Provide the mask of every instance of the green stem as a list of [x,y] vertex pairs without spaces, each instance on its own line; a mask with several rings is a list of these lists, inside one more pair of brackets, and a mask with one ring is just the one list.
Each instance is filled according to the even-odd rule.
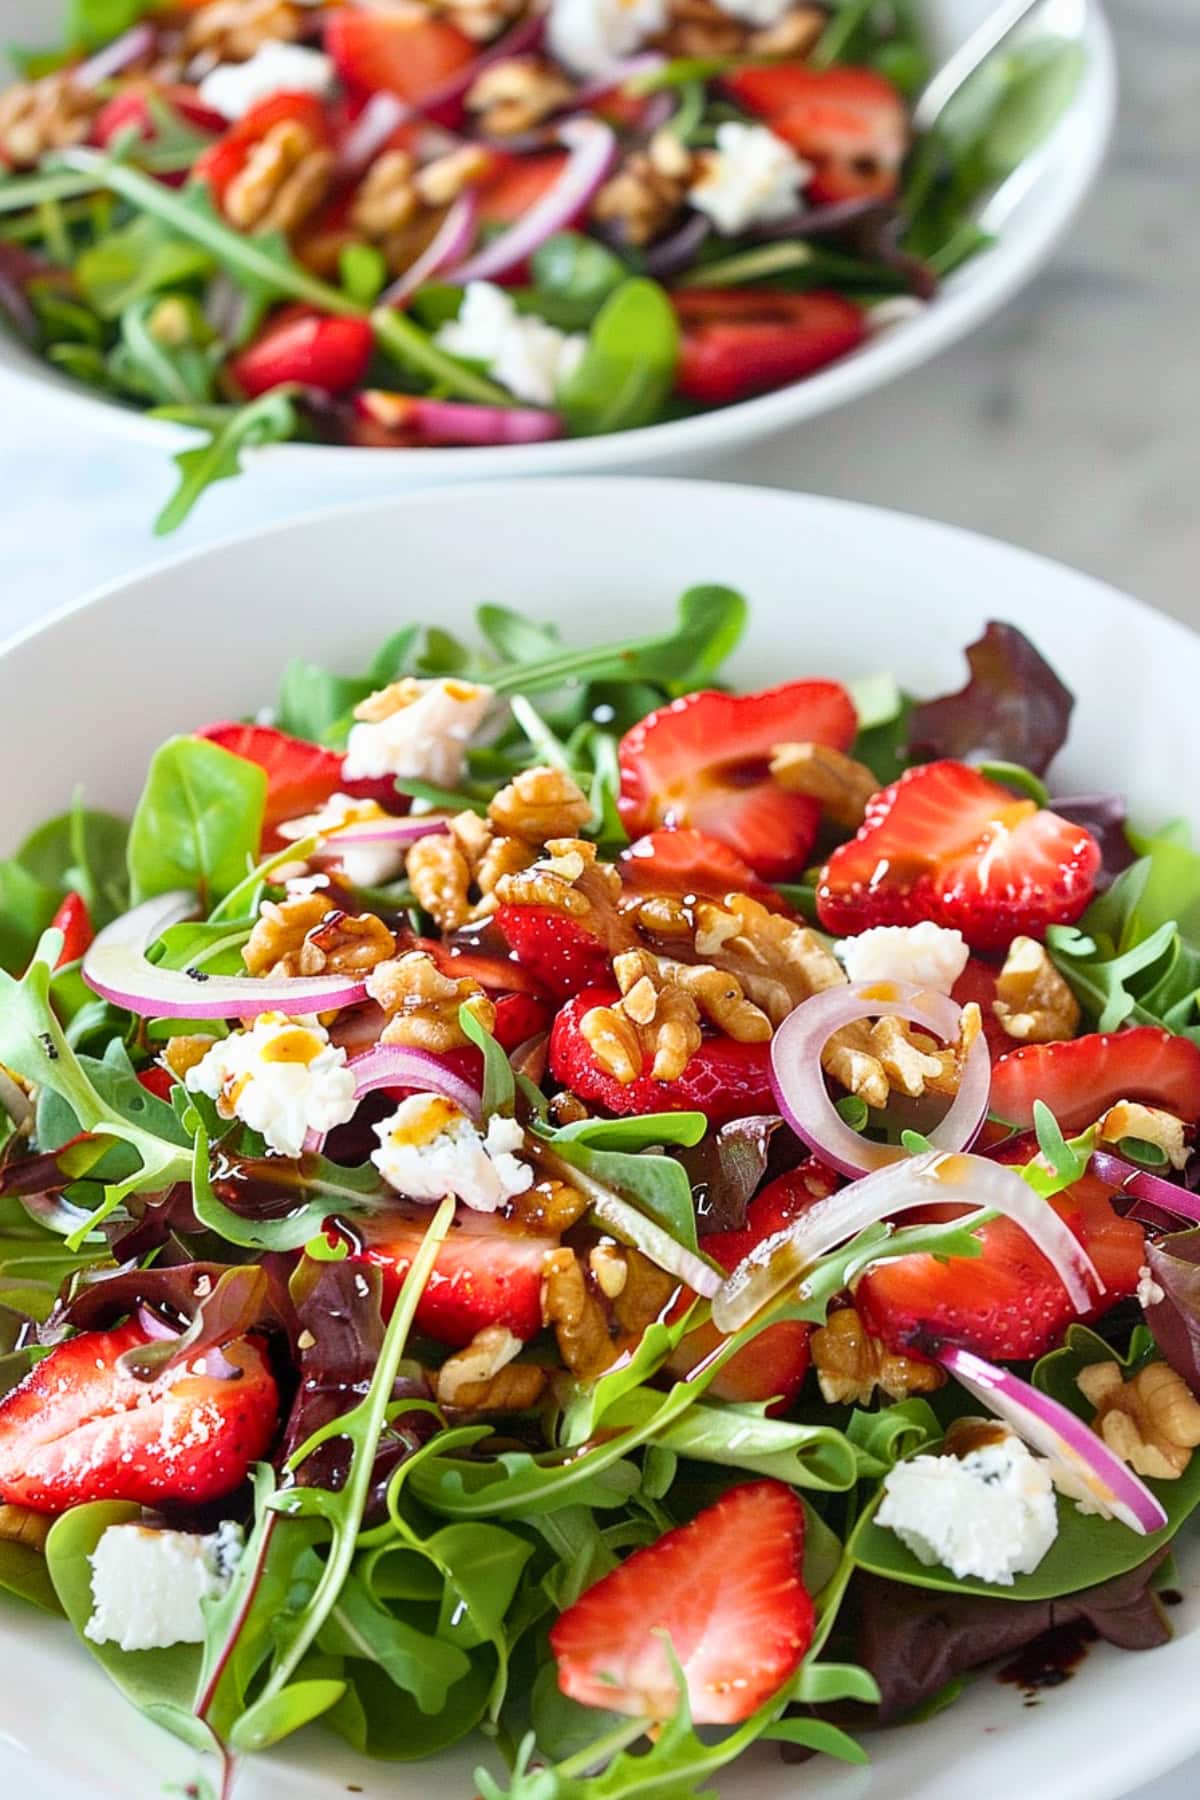
[[408,315],[388,307],[378,307],[370,314],[377,341],[383,350],[404,367],[422,376],[446,396],[492,406],[512,407],[515,403],[513,394],[444,353]]
[[565,1779],[586,1775],[598,1766],[606,1764],[645,1734],[654,1722],[648,1718],[627,1720],[591,1745],[556,1766],[557,1775]]
[[[59,170],[0,181],[0,214],[27,210],[46,201],[65,201],[84,198],[112,185],[102,173],[94,172],[104,168],[106,159],[91,151],[92,162],[86,171]],[[154,173],[170,173],[189,169],[194,159],[194,153],[145,151],[138,168]]]

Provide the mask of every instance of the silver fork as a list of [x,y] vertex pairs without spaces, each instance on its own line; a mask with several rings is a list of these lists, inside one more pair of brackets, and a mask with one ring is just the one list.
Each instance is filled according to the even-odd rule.
[[1044,0],[1003,0],[948,59],[929,81],[914,106],[912,116],[915,132],[925,134],[935,126],[945,109],[967,81],[997,48],[1014,32],[1017,27]]

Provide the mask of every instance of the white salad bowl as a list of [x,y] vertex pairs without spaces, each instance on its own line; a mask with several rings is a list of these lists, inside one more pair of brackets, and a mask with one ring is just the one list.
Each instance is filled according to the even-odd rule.
[[[751,601],[751,623],[732,675],[751,684],[823,674],[848,679],[889,670],[914,693],[945,692],[963,679],[962,649],[991,617],[1012,621],[1032,635],[1078,697],[1072,733],[1055,773],[1068,792],[1120,787],[1144,822],[1200,810],[1194,788],[1179,778],[1200,766],[1200,637],[1099,582],[1028,554],[945,526],[833,501],[691,482],[619,479],[486,485],[340,509],[196,553],[109,587],[21,636],[0,653],[0,850],[7,854],[33,825],[61,809],[81,781],[89,805],[129,809],[151,750],[164,737],[207,719],[251,712],[272,698],[284,659],[295,654],[352,672],[402,623],[424,619],[468,634],[479,601],[501,601],[557,623],[575,641],[652,633],[688,585],[716,580],[739,587]],[[1005,1800],[1022,1793],[1050,1800],[1111,1800],[1200,1750],[1200,1544],[1193,1529],[1181,1545],[1175,1641],[1144,1656],[1095,1648],[1074,1680],[1027,1709],[1016,1689],[982,1673],[955,1707],[920,1727],[869,1733],[870,1770],[852,1770],[823,1759],[797,1773],[764,1747],[715,1782],[723,1800],[784,1800],[800,1788],[815,1800]],[[195,1756],[125,1706],[65,1624],[5,1598],[0,1604],[0,1792],[27,1800],[129,1800],[195,1776]],[[236,1800],[321,1800],[350,1790],[382,1800],[468,1800],[482,1741],[428,1764],[366,1764],[335,1739],[313,1730],[247,1770]]]
[[[1073,101],[1050,136],[987,203],[980,221],[997,239],[994,247],[964,265],[918,315],[892,325],[847,357],[802,382],[733,406],[632,432],[522,446],[389,451],[286,443],[249,451],[247,461],[263,479],[278,483],[282,502],[294,507],[393,492],[417,485],[523,475],[632,470],[684,471],[703,466],[744,444],[786,430],[862,396],[930,360],[984,321],[1029,282],[1061,241],[1101,165],[1115,113],[1116,81],[1112,40],[1098,0],[1046,0],[1022,30],[1027,39],[1043,34],[1079,39],[1086,51],[1086,68]],[[63,432],[112,433],[169,451],[193,441],[192,433],[94,394],[72,382],[0,330],[0,425],[4,417],[3,388],[19,383],[37,391],[39,405],[61,418]],[[995,7],[995,0],[924,0],[936,56],[948,55]],[[43,0],[0,0],[0,69],[6,42],[33,46],[56,34],[58,9]]]

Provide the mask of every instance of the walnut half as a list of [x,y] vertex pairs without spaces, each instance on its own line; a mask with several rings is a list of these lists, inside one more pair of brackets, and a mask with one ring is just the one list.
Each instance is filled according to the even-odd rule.
[[946,1382],[945,1372],[935,1364],[923,1363],[888,1351],[881,1341],[870,1335],[854,1307],[846,1307],[831,1314],[825,1326],[814,1331],[811,1342],[812,1355],[822,1396],[830,1404],[869,1405],[878,1387],[890,1400],[899,1401],[913,1394],[934,1392]]
[[1082,1394],[1098,1409],[1092,1426],[1108,1446],[1138,1474],[1156,1479],[1177,1479],[1188,1468],[1194,1448],[1200,1444],[1200,1406],[1183,1379],[1164,1361],[1152,1361],[1126,1381],[1116,1360],[1091,1365],[1080,1372],[1076,1382]]
[[1007,1035],[1021,1042],[1036,1043],[1056,1042],[1073,1036],[1080,1020],[1080,1006],[1064,978],[1051,961],[1044,945],[1026,936],[1018,936],[1013,941],[997,981],[993,1011]]

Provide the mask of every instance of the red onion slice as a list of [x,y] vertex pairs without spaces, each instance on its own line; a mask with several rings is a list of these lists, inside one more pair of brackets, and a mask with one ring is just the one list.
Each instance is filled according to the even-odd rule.
[[[789,1226],[760,1243],[729,1275],[712,1305],[713,1322],[722,1333],[737,1331],[786,1288],[799,1284],[816,1260],[869,1226],[901,1213],[935,1204],[962,1203],[1001,1214],[1018,1224],[1052,1265],[1077,1312],[1086,1313],[1106,1288],[1088,1254],[1056,1212],[1011,1168],[970,1154],[933,1151],[884,1167],[820,1201]],[[887,1260],[885,1247],[876,1260]]]
[[212,976],[204,972],[162,969],[146,961],[146,950],[168,927],[195,915],[195,895],[181,891],[153,898],[120,917],[98,934],[81,963],[82,979],[100,996],[142,1018],[246,1019],[276,1009],[295,1016],[339,1009],[362,1001],[366,995],[365,982],[337,976],[311,978]]
[[1090,1171],[1134,1199],[1141,1200],[1191,1222],[1200,1223],[1200,1196],[1165,1178],[1137,1166],[1110,1152],[1099,1150],[1093,1153],[1089,1165]]
[[[852,1177],[903,1160],[907,1154],[900,1146],[871,1143],[854,1131],[842,1120],[827,1092],[820,1056],[829,1038],[841,1027],[870,1017],[899,1016],[946,1043],[956,1041],[961,1027],[962,1009],[948,997],[907,982],[872,982],[851,983],[826,990],[801,1003],[777,1030],[771,1045],[771,1080],[780,1109],[795,1133],[826,1162]],[[942,1120],[928,1135],[930,1143],[939,1150],[962,1150],[973,1142],[986,1116],[990,1084],[990,1059],[981,1033],[967,1055],[957,1094]]]
[[379,91],[372,94],[349,130],[338,154],[338,173],[348,177],[360,176],[375,159],[401,125],[414,116],[412,107],[390,92]]
[[570,118],[557,128],[556,137],[571,152],[557,182],[513,225],[464,262],[446,272],[445,280],[457,284],[492,279],[523,263],[547,238],[570,225],[603,183],[616,158],[617,146],[616,134],[598,119]]
[[939,1352],[937,1360],[978,1401],[1006,1423],[1031,1448],[1049,1461],[1056,1487],[1069,1496],[1083,1501],[1085,1508],[1116,1519],[1141,1536],[1161,1530],[1169,1523],[1166,1511],[1140,1478],[1071,1410],[1006,1369],[991,1364],[966,1349],[949,1346]]
[[378,304],[385,306],[400,306],[426,282],[432,279],[444,266],[454,263],[468,254],[474,242],[478,215],[478,197],[472,189],[466,189],[453,203],[431,241],[396,281],[385,290]]
[[470,1117],[478,1120],[481,1113],[481,1097],[479,1091],[459,1072],[449,1067],[434,1053],[406,1046],[380,1044],[351,1060],[348,1066],[356,1080],[355,1099],[360,1100],[369,1094],[387,1088],[402,1088],[435,1093],[451,1101]]
[[519,406],[495,406],[424,398],[372,389],[356,396],[355,405],[360,415],[397,434],[396,449],[406,448],[410,434],[420,445],[477,446],[547,442],[563,436],[563,422],[559,413]]
[[[343,848],[371,844],[411,844],[427,836],[447,833],[449,826],[445,815],[428,815],[382,816],[329,827],[319,832],[322,840],[319,850],[314,855],[328,856],[338,854]],[[312,827],[309,819],[297,821],[306,828],[300,835],[307,836]],[[281,835],[290,836],[291,826],[279,827]]]
[[157,35],[152,25],[144,21],[135,25],[115,39],[74,70],[72,74],[72,84],[81,89],[92,90],[143,57],[152,53],[156,47]]

